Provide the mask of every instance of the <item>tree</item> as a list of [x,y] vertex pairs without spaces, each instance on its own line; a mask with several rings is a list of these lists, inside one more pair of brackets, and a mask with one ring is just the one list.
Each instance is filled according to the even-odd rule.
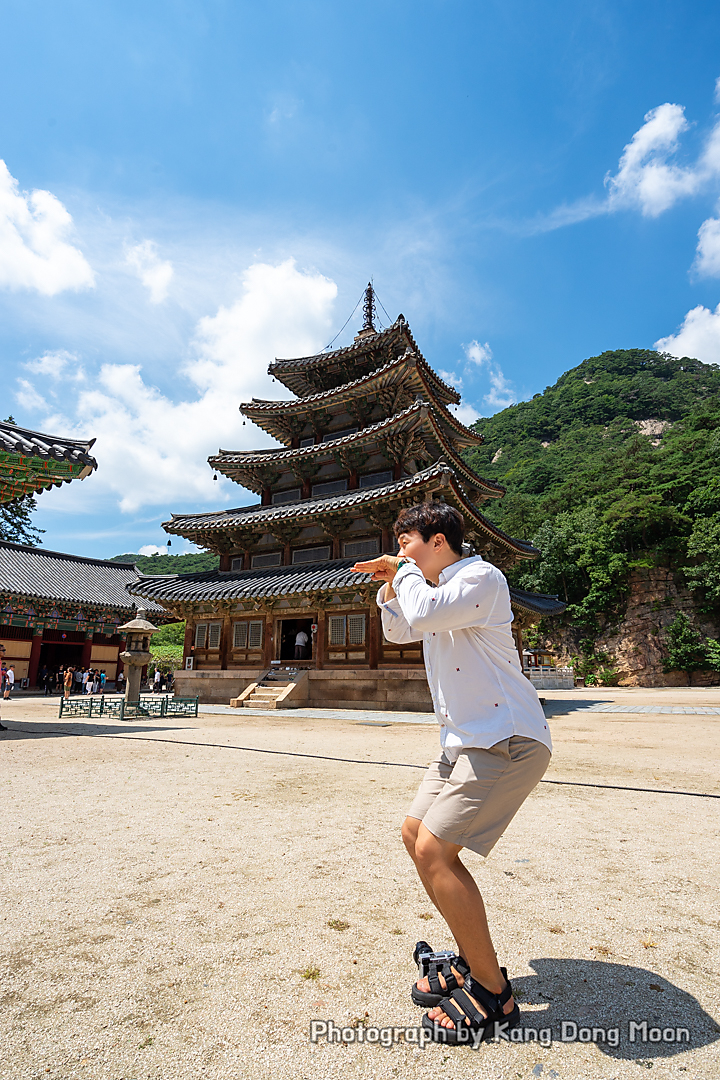
[[32,513],[36,511],[37,505],[34,495],[27,495],[0,505],[0,540],[8,541],[36,546],[41,543],[41,536],[45,531],[32,524],[31,517]]
[[720,605],[720,513],[715,513],[710,516],[696,519],[687,546],[687,553],[689,557],[697,560],[695,564],[682,568],[691,587],[704,589],[706,599],[711,606]]
[[663,671],[668,672],[679,670],[686,673],[690,683],[692,672],[699,670],[707,670],[710,665],[708,657],[708,643],[699,632],[693,629],[686,614],[680,612],[667,630],[666,641],[668,655],[663,664]]

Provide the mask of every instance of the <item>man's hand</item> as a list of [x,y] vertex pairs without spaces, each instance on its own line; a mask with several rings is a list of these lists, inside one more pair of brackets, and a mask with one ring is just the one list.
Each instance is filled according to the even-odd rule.
[[358,562],[351,568],[352,572],[365,573],[371,573],[373,581],[383,581],[391,585],[398,568],[399,558],[400,557],[384,554],[377,558],[363,562]]

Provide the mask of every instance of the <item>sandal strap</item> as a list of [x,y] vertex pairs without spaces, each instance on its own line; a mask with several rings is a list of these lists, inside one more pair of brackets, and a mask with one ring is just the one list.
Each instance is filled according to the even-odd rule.
[[[453,1000],[463,1009],[470,1019],[472,1024],[483,1026],[487,1024],[498,1010],[497,997],[474,980],[470,980],[466,983],[467,989],[463,988],[453,992],[452,996],[449,1000]],[[486,1015],[480,1012],[475,1002],[477,1002],[484,1008]]]
[[[460,957],[455,956],[452,960],[431,962],[427,976],[431,992],[440,995],[446,994],[460,988],[455,971],[464,979],[470,974],[469,965]],[[439,976],[443,977],[446,986],[442,986],[439,980]]]

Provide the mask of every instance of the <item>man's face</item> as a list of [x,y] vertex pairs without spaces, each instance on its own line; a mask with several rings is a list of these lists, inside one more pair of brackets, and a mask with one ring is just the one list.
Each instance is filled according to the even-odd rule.
[[445,547],[443,534],[434,534],[426,543],[417,529],[402,533],[397,537],[400,550],[400,555],[413,558],[422,572],[428,577],[434,568],[434,563],[437,558],[439,548]]

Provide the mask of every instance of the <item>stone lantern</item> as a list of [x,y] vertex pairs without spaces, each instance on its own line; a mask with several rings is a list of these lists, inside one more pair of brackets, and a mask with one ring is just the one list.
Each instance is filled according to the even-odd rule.
[[135,618],[117,629],[127,633],[126,649],[119,655],[128,669],[126,681],[125,702],[138,702],[140,694],[141,669],[151,661],[151,655],[149,648],[150,637],[160,629],[151,623],[145,618],[146,610],[140,607]]

